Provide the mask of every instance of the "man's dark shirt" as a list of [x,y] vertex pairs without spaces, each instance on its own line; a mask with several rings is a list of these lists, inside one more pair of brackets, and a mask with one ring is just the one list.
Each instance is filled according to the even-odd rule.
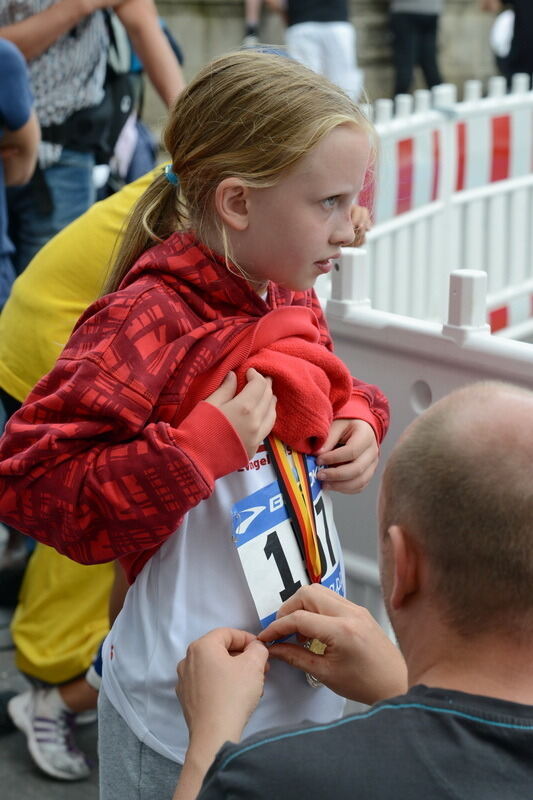
[[329,724],[315,724],[283,731],[279,729],[249,738],[239,745],[224,745],[206,779],[198,800],[221,800],[225,798],[242,798],[248,800],[301,800],[323,800],[332,796],[336,800],[447,800],[525,800],[533,797],[533,707],[465,693],[420,686],[413,688],[406,694],[375,705],[364,713],[347,717]]

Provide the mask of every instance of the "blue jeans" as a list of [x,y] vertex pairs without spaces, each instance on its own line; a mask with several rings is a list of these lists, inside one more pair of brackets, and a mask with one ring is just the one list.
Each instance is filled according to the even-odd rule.
[[43,211],[42,202],[35,178],[26,186],[9,188],[7,192],[9,223],[9,234],[16,251],[12,258],[16,273],[20,274],[40,248],[51,238],[88,209],[95,200],[95,191],[92,176],[94,157],[92,153],[80,152],[64,148],[60,160],[55,164],[43,171],[44,180],[48,189],[52,206],[51,210]]

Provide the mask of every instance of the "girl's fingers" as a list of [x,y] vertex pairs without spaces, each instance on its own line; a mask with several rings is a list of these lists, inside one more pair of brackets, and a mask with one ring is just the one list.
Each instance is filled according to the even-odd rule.
[[374,474],[377,462],[376,461],[364,472],[356,478],[343,481],[330,481],[328,480],[322,481],[322,488],[326,490],[331,490],[346,494],[350,494],[360,492],[367,486]]
[[321,472],[317,473],[317,477],[324,482],[330,483],[355,479],[362,478],[370,469],[374,469],[378,460],[377,455],[369,454],[365,453],[355,461],[351,461],[335,467],[331,466],[323,470],[323,477]]

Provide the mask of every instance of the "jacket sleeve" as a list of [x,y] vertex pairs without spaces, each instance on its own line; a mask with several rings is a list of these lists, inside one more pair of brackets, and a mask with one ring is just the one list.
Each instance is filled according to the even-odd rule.
[[222,413],[209,403],[200,402],[177,427],[154,419],[152,391],[146,391],[144,376],[126,381],[117,379],[118,364],[103,365],[98,359],[84,357],[77,359],[60,358],[54,370],[39,383],[24,405],[10,420],[0,444],[0,519],[81,563],[97,563],[156,547],[175,531],[184,514],[212,492],[217,478],[245,465],[248,459],[238,435]]
[[[361,419],[369,423],[374,431],[378,444],[382,442],[388,430],[390,419],[390,412],[388,400],[378,387],[364,382],[352,376],[352,396],[342,409],[337,412],[335,419]],[[325,315],[316,293],[312,289],[311,294],[311,306],[318,320],[321,333],[321,341],[329,350],[333,351],[333,343]]]

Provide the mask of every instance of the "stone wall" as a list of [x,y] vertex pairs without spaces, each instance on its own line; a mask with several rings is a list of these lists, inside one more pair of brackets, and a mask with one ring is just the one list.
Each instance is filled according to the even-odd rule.
[[[157,6],[183,48],[186,60],[185,72],[188,79],[205,63],[217,55],[239,46],[243,36],[243,0],[157,0]],[[440,38],[440,60],[444,78],[461,86],[464,80],[475,77],[485,79],[494,72],[493,62],[488,46],[488,34],[491,22],[491,17],[478,11],[478,0],[446,0],[446,10],[441,23]],[[387,18],[389,0],[351,0],[351,16],[357,31],[358,61],[365,72],[365,84],[370,99],[390,96],[392,88],[391,52]],[[283,27],[278,16],[264,11],[261,32],[262,41],[279,44],[283,42]],[[147,94],[145,117],[154,128],[160,127],[165,111],[150,88]]]

